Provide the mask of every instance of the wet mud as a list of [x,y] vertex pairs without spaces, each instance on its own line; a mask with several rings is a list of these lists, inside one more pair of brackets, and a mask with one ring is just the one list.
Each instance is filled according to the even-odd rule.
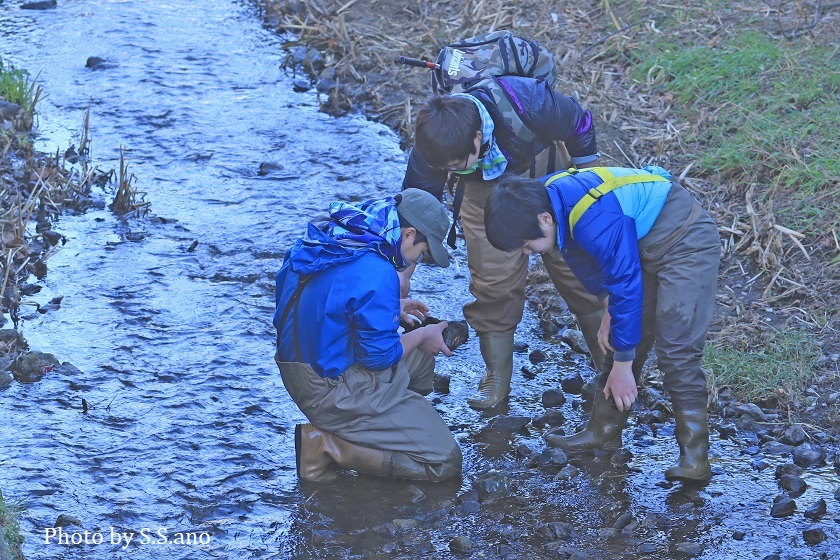
[[[295,93],[293,79],[278,69],[286,55],[280,39],[260,27],[259,12],[251,3],[199,0],[186,7],[160,1],[114,3],[92,0],[46,10],[0,15],[0,43],[23,66],[38,71],[50,95],[43,104],[37,145],[46,152],[68,144],[92,95],[94,158],[113,165],[123,144],[152,206],[146,219],[120,219],[97,203],[83,214],[62,217],[57,225],[66,241],[32,299],[44,303],[63,295],[59,311],[25,317],[20,329],[32,346],[54,355],[61,364],[36,383],[13,383],[0,392],[0,488],[28,507],[22,521],[26,558],[469,558],[839,558],[840,508],[837,440],[806,424],[796,431],[776,412],[724,402],[714,411],[711,451],[714,478],[700,487],[667,482],[662,474],[677,458],[673,421],[656,374],[650,372],[620,450],[573,457],[544,445],[547,430],[577,431],[587,420],[593,372],[560,315],[548,320],[530,306],[518,331],[512,397],[494,409],[480,413],[465,405],[484,370],[474,333],[453,330],[454,357],[438,359],[436,391],[429,396],[464,450],[464,478],[439,485],[375,479],[343,471],[336,482],[301,484],[295,474],[293,427],[304,419],[285,392],[272,359],[273,276],[289,243],[302,232],[305,217],[321,213],[332,199],[360,200],[397,191],[406,159],[392,130],[356,117],[335,119],[321,113],[314,92]],[[420,266],[412,283],[412,296],[425,302],[436,317],[457,319],[470,298],[463,242],[448,270]],[[211,534],[210,544],[190,546],[116,543],[69,546],[44,543],[44,532],[64,516],[65,530],[134,533],[150,528]],[[110,62],[96,71],[84,65],[94,55]]]

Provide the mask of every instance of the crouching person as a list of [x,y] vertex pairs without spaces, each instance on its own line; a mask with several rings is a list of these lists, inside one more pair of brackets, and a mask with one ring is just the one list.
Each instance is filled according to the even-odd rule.
[[426,257],[439,266],[449,266],[449,257],[443,243],[449,228],[448,212],[432,194],[411,188],[396,197],[369,201],[357,206],[334,201],[328,218],[309,222],[307,233],[286,253],[284,263],[276,278],[276,309],[273,321],[278,333],[276,359],[286,390],[311,423],[295,426],[296,469],[301,480],[326,480],[334,478],[333,464],[365,474],[409,479],[439,481],[461,475],[462,454],[448,427],[424,396],[432,391],[436,353],[451,355],[441,336],[446,323],[425,326],[400,336],[398,329],[401,312],[420,312],[426,307],[414,300],[400,300],[398,270]]
[[613,363],[599,377],[592,412],[586,428],[571,436],[548,435],[548,444],[573,452],[621,445],[621,435],[637,393],[637,383],[648,352],[655,345],[658,367],[664,374],[664,384],[672,399],[680,454],[676,465],[666,470],[665,478],[702,481],[712,477],[708,457],[709,437],[706,378],[700,364],[706,336],[713,314],[721,245],[715,223],[699,203],[662,168],[650,166],[642,170],[607,167],[572,170],[535,180],[507,175],[500,179],[487,202],[485,220],[488,241],[499,250],[521,249],[524,254],[560,252],[588,291],[602,298],[606,312],[597,336],[603,352],[613,351]]

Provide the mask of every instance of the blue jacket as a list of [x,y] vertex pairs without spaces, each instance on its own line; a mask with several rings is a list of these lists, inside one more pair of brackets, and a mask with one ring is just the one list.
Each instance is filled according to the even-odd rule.
[[[590,189],[601,184],[601,180],[595,173],[582,171],[559,179],[548,185],[547,190],[558,225],[557,234],[557,245],[572,271],[588,291],[602,298],[609,296],[609,310],[611,317],[611,339],[617,361],[631,361],[635,356],[635,349],[641,338],[643,294],[642,268],[637,244],[650,230],[660,213],[671,186],[670,181],[648,182],[623,186],[603,196],[583,213],[575,227],[573,238],[569,229],[569,215],[574,207]],[[671,174],[661,168],[650,166],[642,170],[622,168],[607,168],[617,176],[650,172],[668,179]]]
[[[489,112],[495,124],[494,135],[497,144],[508,161],[507,171],[520,174],[527,171],[537,155],[555,141],[564,141],[574,164],[580,164],[595,160],[598,156],[594,126],[590,112],[581,108],[575,99],[559,94],[545,82],[523,77],[507,76],[497,79],[514,106],[523,123],[536,135],[536,139],[529,143],[523,142],[506,126],[498,108],[489,95],[480,89],[469,92],[479,99]],[[448,175],[447,171],[432,167],[423,159],[418,150],[413,148],[410,153],[407,169],[402,188],[418,188],[428,191],[440,198]]]
[[[300,238],[286,254],[283,265],[276,276],[276,307],[273,322],[278,331],[278,354],[282,361],[309,363],[321,377],[337,377],[356,363],[373,370],[382,370],[397,364],[404,354],[398,331],[400,310],[398,267],[406,265],[399,251],[401,235],[396,207],[392,197],[353,205],[337,202],[330,205],[330,220],[309,224],[306,236]],[[295,294],[303,278],[306,282],[300,292],[296,311],[294,307]],[[300,355],[295,343],[295,325]]]

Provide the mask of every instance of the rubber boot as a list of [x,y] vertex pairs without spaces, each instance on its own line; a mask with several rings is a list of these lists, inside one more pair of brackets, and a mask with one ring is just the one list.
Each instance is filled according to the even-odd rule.
[[676,430],[675,435],[681,451],[676,465],[667,469],[664,476],[668,480],[681,480],[703,482],[708,481],[712,475],[708,457],[709,441],[709,423],[707,410],[693,410],[675,411]]
[[313,424],[296,424],[295,429],[295,441],[296,467],[298,476],[301,480],[314,481],[330,481],[335,479],[337,475],[328,469],[335,462],[325,450],[325,443],[324,432],[312,425]]
[[594,449],[617,448],[621,446],[621,436],[629,415],[629,411],[621,412],[611,406],[604,396],[603,389],[598,387],[595,392],[592,411],[586,427],[581,431],[569,437],[552,434],[546,436],[547,444],[553,447],[559,447],[567,452],[589,451]]
[[475,409],[486,409],[491,408],[507,397],[510,391],[510,386],[513,364],[514,328],[507,331],[486,333],[479,336],[480,351],[486,365],[486,370],[479,383],[477,392],[467,400],[469,406]]
[[588,347],[597,372],[608,374],[610,369],[605,369],[605,358],[598,343],[598,334],[604,314],[603,308],[590,313],[575,315],[576,319]]

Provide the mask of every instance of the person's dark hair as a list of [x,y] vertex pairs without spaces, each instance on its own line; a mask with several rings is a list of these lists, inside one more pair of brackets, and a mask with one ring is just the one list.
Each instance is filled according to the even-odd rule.
[[402,194],[398,194],[394,197],[397,205],[399,225],[402,230],[409,227],[413,227],[415,229],[416,233],[413,244],[411,245],[416,245],[421,243],[428,242],[428,238],[425,234],[421,232],[406,219],[402,215],[399,211],[399,205],[402,201]]
[[478,109],[473,102],[465,98],[446,95],[431,97],[418,111],[416,119],[415,138],[415,147],[430,166],[443,169],[454,161],[463,161],[476,152],[474,141],[477,132],[482,129],[481,118]]
[[526,242],[544,237],[538,221],[538,215],[547,212],[555,217],[546,188],[541,181],[523,177],[505,172],[495,183],[485,205],[485,215],[484,219],[487,238],[491,245],[499,250],[510,251],[521,249]]

